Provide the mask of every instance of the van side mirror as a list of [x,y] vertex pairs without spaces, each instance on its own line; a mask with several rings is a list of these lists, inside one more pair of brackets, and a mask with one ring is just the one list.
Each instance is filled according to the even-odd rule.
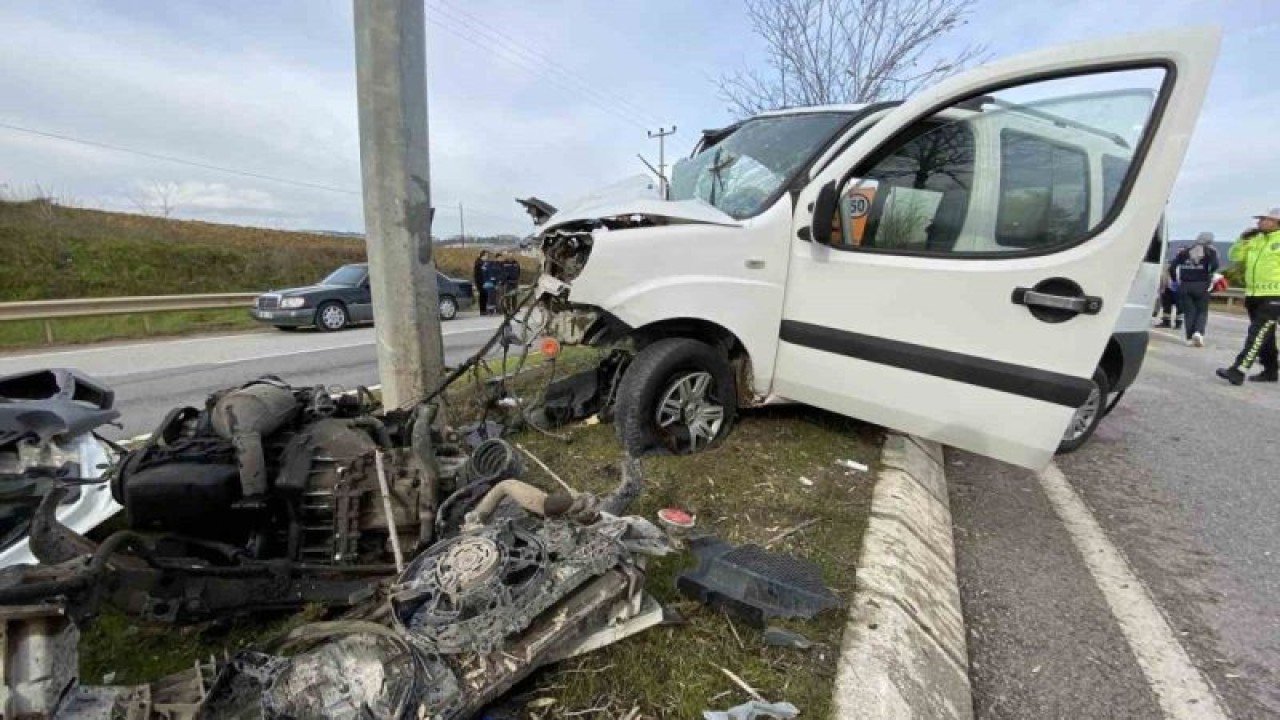
[[813,241],[825,245],[830,245],[834,217],[838,200],[837,183],[833,180],[822,187],[815,201],[811,225]]

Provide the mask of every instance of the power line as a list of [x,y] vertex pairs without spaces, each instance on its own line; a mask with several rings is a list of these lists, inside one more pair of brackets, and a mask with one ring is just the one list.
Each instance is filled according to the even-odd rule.
[[449,16],[457,23],[500,43],[504,49],[513,50],[525,57],[550,69],[595,97],[603,101],[617,106],[631,114],[650,120],[656,119],[645,108],[630,101],[630,100],[595,87],[588,79],[559,63],[546,54],[523,43],[518,39],[469,12],[445,0],[436,0],[431,9]]
[[[100,141],[84,139],[62,134],[34,129],[0,122],[0,128],[8,130],[80,145],[119,152],[157,160],[240,176],[311,189],[315,189],[357,196],[361,196],[361,191],[291,179],[249,171],[225,167]],[[510,222],[517,213],[514,209],[510,215],[501,215],[498,211],[488,212],[471,207],[470,213]],[[437,212],[452,213],[457,212],[450,207],[454,203],[449,203],[443,207],[437,208]]]
[[359,191],[341,188],[254,172],[235,169],[137,149],[120,145],[80,138],[8,124],[0,122],[0,128],[22,133],[49,138],[81,145],[131,154],[152,159],[230,174],[248,177],[295,186],[353,195],[361,195]]
[[[491,53],[505,61],[524,70],[541,75],[551,82],[591,103],[621,120],[642,129],[648,128],[642,121],[636,119],[633,114],[605,102],[578,87],[574,87],[559,77],[543,73],[541,69],[527,63],[523,57],[500,45],[491,45],[475,38],[472,34],[475,30],[449,15],[437,12],[427,15],[427,21],[465,41]],[[493,38],[485,36],[491,42]]]

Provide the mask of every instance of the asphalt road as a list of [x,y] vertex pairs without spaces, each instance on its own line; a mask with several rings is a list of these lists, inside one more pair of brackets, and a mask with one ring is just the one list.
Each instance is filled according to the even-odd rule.
[[[979,718],[1043,718],[1280,717],[1280,407],[1280,386],[1252,384],[1234,388],[1213,376],[1213,369],[1229,363],[1242,342],[1245,323],[1239,316],[1212,316],[1207,349],[1186,348],[1170,331],[1154,331],[1150,352],[1139,380],[1085,448],[1056,462],[1061,474],[1035,474],[961,452],[949,452],[948,463],[961,595],[968,624],[975,706]],[[1210,696],[1188,699],[1180,695],[1201,682]],[[1064,496],[1081,501],[1077,516],[1064,507]],[[1113,552],[1118,566],[1098,563]],[[1144,597],[1152,611],[1143,615]]]
[[[41,353],[0,356],[0,376],[27,370],[54,367],[77,368],[103,381],[116,391],[116,407],[122,412],[122,428],[105,428],[104,436],[120,439],[152,431],[169,410],[181,404],[200,406],[209,393],[272,373],[295,385],[323,385],[347,388],[378,383],[374,328],[364,327],[330,334],[313,331],[254,333],[160,341],[119,343]],[[467,315],[443,325],[447,364],[457,364],[480,348],[498,325],[496,318]]]

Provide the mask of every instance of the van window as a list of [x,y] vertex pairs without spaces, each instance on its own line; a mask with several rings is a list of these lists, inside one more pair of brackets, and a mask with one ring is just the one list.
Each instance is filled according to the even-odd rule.
[[1109,212],[1118,196],[1130,163],[1130,159],[1107,154],[1103,154],[1101,164],[1103,201],[1102,212],[1104,216]]
[[850,220],[843,229],[841,244],[874,248],[924,250],[949,248],[954,243],[969,205],[975,159],[975,147],[972,129],[963,123],[948,124],[924,123],[917,127],[899,148],[876,165],[870,176],[878,182],[874,190],[864,187],[841,196],[842,216]]
[[1134,159],[1145,138],[1166,71],[1160,67],[1107,71],[1048,79],[978,95],[938,111],[903,130],[850,170],[840,185],[831,238],[823,238],[833,249],[935,256],[981,257],[1049,252],[1081,243],[1099,230],[1137,169]]
[[995,238],[1000,246],[1016,248],[1029,248],[1058,245],[1083,235],[1088,226],[1088,156],[1080,148],[1052,141],[1023,132],[1005,129],[1000,136],[1000,188]]

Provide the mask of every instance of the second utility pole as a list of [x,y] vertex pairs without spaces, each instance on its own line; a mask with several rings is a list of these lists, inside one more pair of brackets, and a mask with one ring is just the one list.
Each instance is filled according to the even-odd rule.
[[669,186],[666,174],[665,153],[665,137],[673,134],[678,130],[674,124],[669,131],[661,127],[656,133],[652,131],[648,131],[648,138],[659,138],[659,170],[661,195],[663,199],[667,199]]
[[460,233],[460,245],[464,248],[466,244],[465,225],[465,220],[462,202],[459,202],[458,207],[459,211]]

